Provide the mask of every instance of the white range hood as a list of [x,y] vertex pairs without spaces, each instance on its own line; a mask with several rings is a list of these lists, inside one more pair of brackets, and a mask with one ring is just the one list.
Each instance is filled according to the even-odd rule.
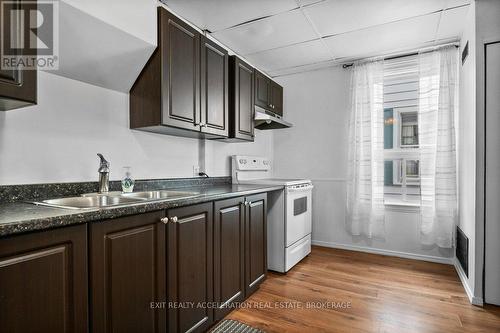
[[277,129],[288,128],[293,126],[292,124],[284,120],[280,117],[276,115],[267,112],[263,109],[255,105],[255,114],[254,118],[255,128],[262,130]]

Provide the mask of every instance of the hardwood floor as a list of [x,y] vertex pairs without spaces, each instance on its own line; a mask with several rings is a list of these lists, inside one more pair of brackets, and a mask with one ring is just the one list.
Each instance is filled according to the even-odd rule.
[[[470,304],[453,266],[357,252],[319,247],[313,247],[312,253],[305,259],[285,275],[270,273],[267,280],[261,286],[241,307],[230,314],[225,318],[235,319],[269,332],[456,332],[500,332],[500,308],[492,306],[478,307]],[[324,307],[315,309],[306,307],[318,304]]]

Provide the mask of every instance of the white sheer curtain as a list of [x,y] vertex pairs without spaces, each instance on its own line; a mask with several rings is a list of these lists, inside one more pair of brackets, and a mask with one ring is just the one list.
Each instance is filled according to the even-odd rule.
[[421,228],[422,244],[434,244],[444,248],[451,248],[453,244],[453,237],[457,214],[456,148],[455,126],[454,121],[457,110],[458,86],[457,74],[458,70],[458,50],[453,46],[433,52],[419,55],[419,110],[418,114],[419,122],[421,198]]
[[346,226],[352,235],[362,235],[370,237],[384,237],[384,193],[383,124],[383,62],[374,62],[354,65],[351,76],[351,99],[349,131],[349,145],[346,214]]

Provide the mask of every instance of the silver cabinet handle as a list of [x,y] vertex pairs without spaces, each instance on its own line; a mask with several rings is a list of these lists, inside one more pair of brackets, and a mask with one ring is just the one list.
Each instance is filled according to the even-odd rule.
[[248,202],[245,200],[243,204],[246,206],[248,205]]
[[252,204],[251,200],[249,203],[248,201],[248,205],[251,205]]
[[163,218],[161,218],[161,222],[165,224],[168,224],[169,220],[169,218],[167,217]]
[[178,222],[178,218],[179,217],[175,216],[170,219],[172,223],[177,223]]

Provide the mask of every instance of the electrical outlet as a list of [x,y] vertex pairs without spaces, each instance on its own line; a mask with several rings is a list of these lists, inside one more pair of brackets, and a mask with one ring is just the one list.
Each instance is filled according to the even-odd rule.
[[200,169],[201,168],[197,165],[193,165],[193,177],[199,177]]

